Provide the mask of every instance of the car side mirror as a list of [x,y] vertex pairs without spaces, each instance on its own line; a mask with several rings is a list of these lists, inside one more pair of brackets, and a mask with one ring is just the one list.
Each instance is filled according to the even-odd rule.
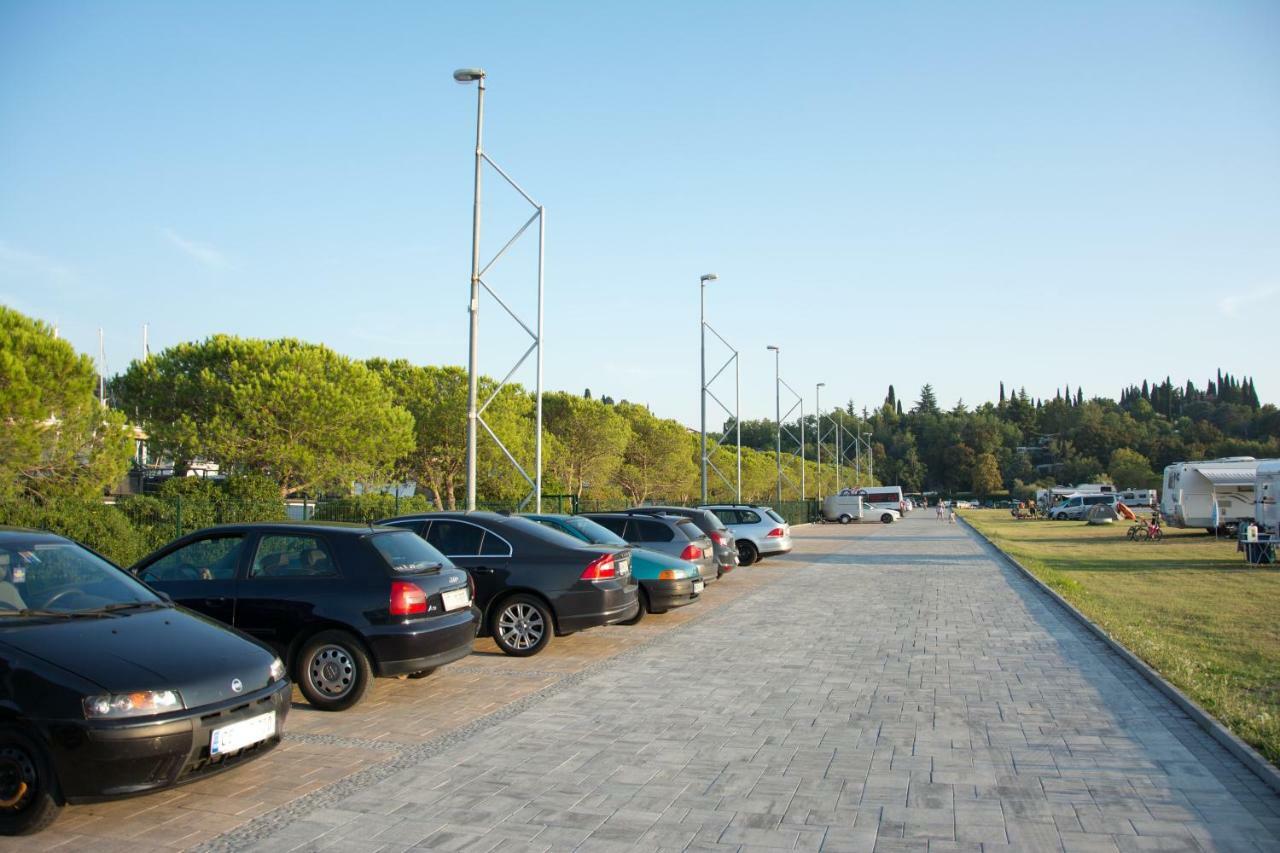
[[153,590],[157,596],[167,603],[172,604],[173,600],[171,596],[166,592],[159,590]]

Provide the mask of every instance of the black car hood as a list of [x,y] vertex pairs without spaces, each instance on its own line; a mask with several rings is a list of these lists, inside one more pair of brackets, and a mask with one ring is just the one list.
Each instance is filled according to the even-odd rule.
[[[29,623],[4,631],[2,642],[100,686],[105,694],[155,689],[177,689],[187,708],[197,708],[249,693],[267,686],[273,653],[226,628],[178,607],[128,612],[114,616]],[[232,681],[238,681],[241,689],[235,691]]]

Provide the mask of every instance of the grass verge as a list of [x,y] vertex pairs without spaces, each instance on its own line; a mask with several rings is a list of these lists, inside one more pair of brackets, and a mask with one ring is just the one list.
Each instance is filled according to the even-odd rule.
[[1217,540],[1201,531],[1166,530],[1164,542],[1129,542],[1125,537],[1127,523],[1093,526],[1077,522],[1017,521],[1003,510],[964,511],[966,520],[1217,718],[1235,734],[1280,766],[1280,569],[1247,566],[1232,540]]

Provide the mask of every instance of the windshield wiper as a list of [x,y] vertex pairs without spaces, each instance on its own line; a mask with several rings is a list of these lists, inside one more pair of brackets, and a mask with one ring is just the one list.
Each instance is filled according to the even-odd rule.
[[125,610],[135,608],[168,608],[173,606],[171,603],[159,600],[155,601],[144,601],[120,602],[109,604],[99,608],[94,608],[88,611],[79,611],[83,613],[107,613]]
[[13,617],[54,618],[68,619],[81,618],[108,618],[110,614],[100,611],[56,611],[36,609],[23,609],[12,611],[0,611],[0,616]]

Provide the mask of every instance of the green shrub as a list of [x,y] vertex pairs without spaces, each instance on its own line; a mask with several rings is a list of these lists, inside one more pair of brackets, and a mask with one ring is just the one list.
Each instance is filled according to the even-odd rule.
[[122,566],[130,565],[150,550],[148,544],[130,522],[129,518],[116,507],[94,500],[66,498],[50,500],[42,504],[31,502],[0,502],[0,523],[46,530],[72,539],[83,544]]

